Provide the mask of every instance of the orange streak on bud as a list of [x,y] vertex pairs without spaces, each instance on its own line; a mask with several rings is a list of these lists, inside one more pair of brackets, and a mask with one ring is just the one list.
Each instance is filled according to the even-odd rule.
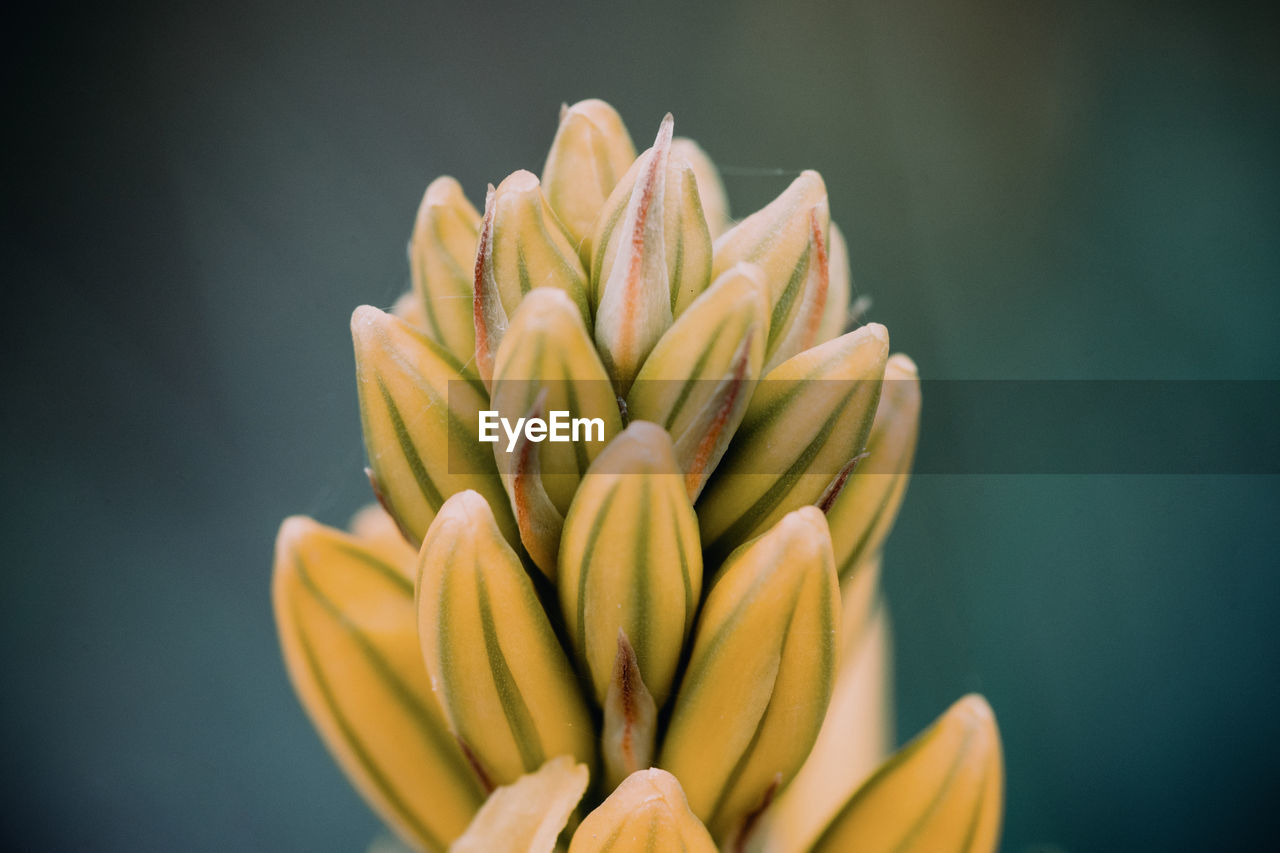
[[685,475],[686,488],[691,500],[696,500],[706,479],[705,471],[745,385],[749,363],[751,343],[756,331],[753,326],[744,337],[734,357],[732,377],[720,398],[720,403],[710,427],[701,438]]

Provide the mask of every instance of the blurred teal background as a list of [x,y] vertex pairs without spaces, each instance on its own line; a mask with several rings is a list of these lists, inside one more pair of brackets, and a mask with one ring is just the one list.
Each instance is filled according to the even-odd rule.
[[[623,4],[231,3],[45,5],[5,27],[5,225],[0,241],[6,280],[3,453],[3,839],[10,850],[361,850],[378,826],[325,753],[284,679],[267,598],[272,543],[279,519],[301,511],[340,524],[366,499],[347,320],[355,304],[389,305],[408,283],[404,246],[422,189],[438,173],[454,174],[474,198],[514,168],[540,169],[561,102],[597,95],[617,105],[643,148],[666,110],[722,164],[736,215],[762,205],[804,167],[820,169],[851,247],[857,288],[927,378],[1280,379],[1280,32],[1273,6],[1113,2]],[[966,690],[984,691],[999,714],[1009,767],[1005,851],[1262,849],[1275,834],[1280,694],[1280,491],[1274,476],[930,476],[915,479],[887,554],[887,586],[897,625],[899,734],[910,736]],[[945,423],[929,423],[921,440],[936,453],[953,446]],[[1071,412],[1045,443],[1073,436]]]

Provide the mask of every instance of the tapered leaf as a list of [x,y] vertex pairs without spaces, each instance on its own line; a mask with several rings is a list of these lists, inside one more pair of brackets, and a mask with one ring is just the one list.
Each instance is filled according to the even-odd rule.
[[640,156],[606,203],[597,226],[591,272],[596,318],[595,339],[620,393],[625,393],[658,338],[710,283],[711,241],[700,199],[697,180],[690,163],[672,153],[672,122],[669,115],[662,123],[653,147]]
[[702,208],[711,238],[717,238],[729,228],[730,224],[728,199],[718,170],[713,161],[693,139],[677,137],[672,142],[672,156],[688,163],[693,171],[696,180]]
[[603,725],[601,747],[606,783],[610,788],[615,787],[630,774],[651,766],[657,731],[657,705],[644,683],[634,648],[623,630],[619,629],[614,668],[603,705]]

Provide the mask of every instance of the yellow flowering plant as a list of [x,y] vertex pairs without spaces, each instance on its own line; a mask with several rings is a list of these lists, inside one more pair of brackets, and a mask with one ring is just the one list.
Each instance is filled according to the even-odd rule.
[[[414,849],[441,851],[992,851],[997,846],[1003,806],[1003,766],[995,718],[981,696],[965,696],[907,745],[891,755],[889,621],[879,590],[881,549],[904,496],[922,404],[915,364],[891,352],[884,326],[851,324],[849,257],[818,172],[803,171],[775,201],[735,224],[713,161],[665,117],[651,147],[637,155],[622,119],[609,104],[591,99],[564,109],[541,177],[519,170],[490,189],[480,211],[447,176],[428,186],[408,245],[413,287],[390,312],[363,305],[352,316],[357,382],[372,486],[380,504],[360,512],[347,533],[299,516],[284,521],[277,542],[272,596],[286,667],[304,707],[331,752],[373,809]],[[560,412],[575,415],[573,432],[549,442],[529,425]],[[485,417],[508,431],[484,440]]]

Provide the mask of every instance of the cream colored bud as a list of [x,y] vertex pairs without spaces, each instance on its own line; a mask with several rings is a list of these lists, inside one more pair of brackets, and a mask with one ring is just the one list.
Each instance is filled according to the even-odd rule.
[[458,182],[450,177],[440,177],[429,185],[419,208],[408,250],[413,288],[420,314],[407,318],[416,325],[420,315],[421,328],[434,340],[440,343],[463,365],[471,365],[474,345],[471,303],[474,265],[480,215],[466,198]]
[[490,796],[475,816],[464,835],[450,846],[449,853],[495,853],[500,850],[516,853],[553,853],[557,840],[586,789],[589,778],[588,768],[563,755],[547,760],[538,771],[526,774],[510,784],[499,787]]
[[770,289],[770,328],[766,351],[766,373],[781,362],[817,343],[821,319],[826,307],[829,275],[828,234],[830,220],[825,183],[817,172],[810,170],[799,175],[786,190],[768,205],[740,222],[717,239],[714,246],[713,276],[717,276],[739,262],[745,261],[760,265]]
[[494,785],[508,784],[557,755],[568,754],[590,766],[595,756],[595,735],[575,677],[521,561],[500,534],[488,504],[476,492],[457,493],[445,503],[427,535],[420,553],[417,598],[419,635],[423,658],[450,728],[486,779]]
[[618,182],[636,158],[634,145],[621,118],[613,107],[601,100],[589,99],[561,109],[560,122],[542,173],[542,184],[548,200],[558,216],[575,247],[586,252],[582,255],[584,262],[590,259],[588,243],[603,205]]
[[445,348],[399,319],[367,305],[353,312],[351,327],[355,349],[357,381],[364,437],[372,481],[378,497],[416,548],[444,500],[458,491],[474,488],[497,506],[499,522],[511,542],[519,540],[489,448],[465,439],[474,433],[480,410],[487,408],[487,394],[477,379],[464,374],[461,363]]
[[1002,750],[994,716],[984,697],[972,694],[959,700],[926,731],[894,755],[853,795],[813,847],[814,853],[843,853],[847,851],[934,851],[962,847],[976,853],[992,853],[998,845],[1004,795]]
[[882,325],[871,324],[797,355],[765,375],[757,387],[734,440],[702,493],[697,506],[707,560],[715,559],[772,525],[788,511],[820,501],[835,475],[864,449],[879,398],[888,348],[888,332]]
[[[487,198],[481,239],[475,269],[475,320],[477,341],[484,344],[481,375],[487,378],[488,355],[505,332],[506,318],[513,316],[525,296],[535,288],[549,287],[560,289],[570,297],[585,323],[590,317],[587,293],[587,274],[574,249],[543,195],[537,177],[527,171],[517,171],[505,179]],[[500,305],[492,305],[495,295]]]
[[816,507],[805,507],[783,517],[774,527],[730,556],[714,584],[701,611],[690,660],[676,702],[658,763],[681,780],[691,807],[723,845],[798,771],[818,735],[834,682],[840,602],[825,518]]
[[463,831],[486,793],[447,728],[439,703],[433,695],[418,645],[412,585],[399,566],[389,564],[364,541],[300,516],[284,521],[277,538],[272,593],[276,621],[287,670],[305,710],[327,746],[367,801],[398,833],[415,844],[441,850]]
[[767,289],[758,267],[744,262],[725,272],[704,292],[661,338],[646,361],[628,395],[627,404],[632,417],[652,421],[664,427],[675,440],[678,464],[685,475],[690,499],[696,499],[724,453],[740,423],[761,372],[768,325]]
[[567,514],[561,545],[557,583],[567,634],[593,682],[596,700],[602,704],[614,674],[619,629],[625,632],[634,648],[645,684],[659,706],[666,702],[701,593],[702,565],[696,519],[676,463],[670,436],[655,424],[636,420],[604,449],[589,469]]
[[669,115],[662,124],[653,147],[644,153],[615,189],[603,210],[593,240],[592,293],[597,309],[597,341],[620,390],[624,392],[658,337],[710,283],[711,243],[694,172],[689,162],[671,153],[673,124]]

